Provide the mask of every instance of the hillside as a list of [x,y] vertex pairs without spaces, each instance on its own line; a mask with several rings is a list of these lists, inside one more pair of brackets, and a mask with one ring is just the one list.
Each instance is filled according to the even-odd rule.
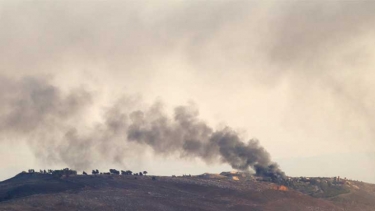
[[355,186],[347,186],[348,192],[331,197],[314,197],[297,190],[268,182],[246,179],[235,180],[221,177],[155,177],[155,181],[151,176],[114,175],[79,175],[63,178],[59,178],[49,174],[34,174],[23,173],[0,183],[0,210],[125,210],[216,210],[295,211],[307,210],[312,211],[375,210],[375,185],[356,182]]

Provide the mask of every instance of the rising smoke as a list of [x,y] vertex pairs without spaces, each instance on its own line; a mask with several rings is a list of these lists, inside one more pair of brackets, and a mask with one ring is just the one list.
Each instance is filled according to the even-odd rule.
[[84,132],[79,130],[79,125],[84,123],[78,121],[90,107],[93,95],[84,90],[80,89],[70,93],[62,93],[59,88],[50,84],[44,79],[30,77],[19,80],[14,80],[2,77],[3,86],[12,87],[12,92],[0,92],[1,107],[0,130],[3,134],[7,134],[15,139],[25,139],[35,151],[37,157],[64,163],[74,168],[83,169],[92,167],[94,155],[98,155],[108,161],[121,161],[125,156],[120,146],[125,143],[149,146],[156,154],[164,156],[177,153],[182,157],[188,157],[199,158],[208,163],[219,162],[230,164],[232,168],[245,171],[252,169],[259,175],[283,175],[276,164],[271,161],[269,153],[261,146],[257,140],[251,140],[245,143],[240,138],[237,132],[228,127],[218,130],[214,130],[199,118],[199,113],[196,107],[192,105],[175,107],[173,119],[164,113],[162,103],[157,103],[144,110],[130,109],[123,100],[108,108],[103,122],[95,124],[92,128]]

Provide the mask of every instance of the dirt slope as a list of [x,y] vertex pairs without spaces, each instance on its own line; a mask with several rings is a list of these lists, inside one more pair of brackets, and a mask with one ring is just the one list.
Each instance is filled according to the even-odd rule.
[[344,194],[334,197],[330,198],[329,200],[339,205],[347,210],[374,211],[375,209],[375,185],[371,184],[364,183],[358,182],[353,182],[351,183],[355,185],[354,187],[356,188],[351,188],[351,189],[350,193]]

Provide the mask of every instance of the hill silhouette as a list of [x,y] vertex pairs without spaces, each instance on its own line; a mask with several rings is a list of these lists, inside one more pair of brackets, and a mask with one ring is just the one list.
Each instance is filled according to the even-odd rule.
[[51,174],[27,173],[21,173],[12,178],[0,183],[0,210],[128,210],[214,210],[295,211],[307,210],[326,211],[362,210],[366,211],[375,210],[375,185],[352,181],[349,185],[345,185],[347,192],[332,196],[320,195],[313,195],[301,187],[295,188],[269,182],[246,178],[234,180],[229,177],[201,176],[181,177],[118,175],[74,175],[66,177],[57,177]]

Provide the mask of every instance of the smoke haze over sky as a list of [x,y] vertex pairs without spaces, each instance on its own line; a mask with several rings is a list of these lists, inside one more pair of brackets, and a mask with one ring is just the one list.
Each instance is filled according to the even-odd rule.
[[[244,142],[255,137],[287,174],[313,176],[340,176],[375,182],[375,93],[374,87],[375,45],[375,3],[371,1],[13,1],[0,1],[0,163],[0,180],[29,168],[64,167],[68,165],[86,166],[86,163],[73,163],[69,160],[84,161],[83,156],[94,159],[96,166],[104,170],[114,167],[124,169],[145,170],[158,174],[198,173],[226,170],[231,166],[215,162],[209,165],[201,160],[174,154],[160,157],[152,148],[130,142],[123,142],[114,128],[110,133],[104,127],[122,127],[123,113],[138,110],[146,111],[158,105],[167,117],[174,118],[176,107],[183,105],[199,110],[199,120],[215,131],[230,126]],[[100,145],[85,147],[90,141],[83,138],[94,136]],[[67,138],[81,147],[61,143]],[[60,150],[66,157],[56,156],[56,149]],[[323,160],[335,160],[327,163]]]

